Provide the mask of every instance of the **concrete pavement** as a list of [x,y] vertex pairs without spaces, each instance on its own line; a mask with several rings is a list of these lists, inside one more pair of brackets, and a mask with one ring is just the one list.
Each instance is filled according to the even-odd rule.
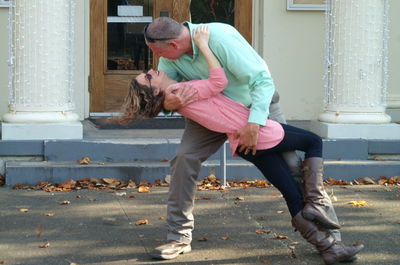
[[[113,192],[90,190],[82,190],[67,192],[51,192],[28,190],[13,190],[9,187],[0,187],[0,260],[8,264],[40,265],[99,264],[103,265],[142,264],[188,264],[192,265],[229,264],[253,264],[312,265],[324,264],[313,246],[309,244],[291,227],[289,214],[283,199],[275,188],[232,188],[225,191],[198,191],[195,210],[195,230],[191,253],[180,255],[177,259],[169,261],[157,261],[150,258],[148,254],[152,248],[164,242],[166,233],[165,222],[167,187],[153,187],[150,193],[138,193],[136,189],[120,190]],[[326,186],[329,193],[338,199],[334,204],[340,220],[343,241],[349,244],[360,241],[366,247],[354,264],[373,265],[400,265],[400,186],[359,185],[361,186]],[[368,206],[353,207],[347,202],[365,200]],[[147,219],[149,223],[144,225],[134,225],[137,220]],[[284,235],[287,239],[276,239]],[[70,204],[61,204],[68,200]]]

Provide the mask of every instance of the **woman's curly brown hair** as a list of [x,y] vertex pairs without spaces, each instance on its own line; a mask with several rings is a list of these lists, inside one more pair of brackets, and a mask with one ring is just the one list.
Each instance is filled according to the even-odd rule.
[[126,97],[122,106],[122,111],[124,115],[119,118],[119,124],[126,125],[132,121],[137,120],[156,117],[163,108],[164,94],[161,90],[157,95],[154,95],[152,88],[148,86],[139,84],[135,78],[133,78],[128,89],[128,93]]

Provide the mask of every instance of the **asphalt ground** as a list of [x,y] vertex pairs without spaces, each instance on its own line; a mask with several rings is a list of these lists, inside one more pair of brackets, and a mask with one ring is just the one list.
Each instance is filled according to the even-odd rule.
[[[113,191],[86,190],[53,192],[47,192],[40,190],[14,190],[9,187],[0,187],[0,264],[48,265],[91,264],[113,265],[132,264],[188,264],[192,265],[227,264],[271,264],[294,265],[304,264],[311,265],[323,263],[315,248],[304,240],[291,226],[290,217],[283,199],[275,187],[259,188],[230,188],[224,191],[197,191],[195,210],[195,230],[193,235],[192,252],[181,255],[176,260],[158,261],[153,259],[148,255],[154,247],[165,242],[166,231],[165,220],[168,187],[152,187],[149,193],[139,193],[137,188]],[[373,265],[391,265],[400,264],[400,186],[366,185],[355,186],[327,186],[328,193],[335,199],[334,205],[340,220],[343,241],[348,244],[363,243],[365,247],[354,264]],[[365,201],[366,206],[352,206],[349,201]],[[141,220],[148,220],[147,224],[134,224]],[[66,200],[70,204],[61,204]]]

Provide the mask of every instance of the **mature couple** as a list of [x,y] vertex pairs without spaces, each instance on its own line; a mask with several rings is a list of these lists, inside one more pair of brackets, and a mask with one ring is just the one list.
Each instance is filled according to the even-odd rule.
[[[265,62],[236,30],[229,25],[218,23],[203,24],[179,23],[167,17],[162,17],[154,20],[144,31],[146,43],[156,56],[160,57],[158,71],[151,70],[138,76],[132,81],[124,107],[126,120],[154,117],[163,109],[176,110],[187,118],[184,133],[175,158],[171,162],[172,175],[167,208],[168,243],[158,247],[152,253],[153,257],[161,259],[172,259],[191,250],[194,199],[196,188],[196,181],[202,162],[218,150],[228,137],[232,153],[252,162],[275,187],[283,194],[292,217],[292,224],[306,240],[316,247],[326,264],[353,261],[363,246],[347,246],[342,243],[339,230],[340,226],[331,202],[324,189],[322,181],[323,172],[322,143],[321,138],[310,132],[284,124],[284,119],[278,103],[279,98],[275,90],[273,82]],[[305,158],[301,166],[294,150],[305,151]],[[295,177],[301,177],[303,192]],[[183,80],[191,81],[177,83]]]

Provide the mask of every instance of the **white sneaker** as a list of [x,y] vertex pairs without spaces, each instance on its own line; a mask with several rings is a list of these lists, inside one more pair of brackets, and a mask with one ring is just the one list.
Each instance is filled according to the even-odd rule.
[[163,259],[165,260],[174,259],[181,254],[189,253],[191,250],[191,245],[189,244],[185,244],[174,241],[170,241],[169,243],[159,246],[153,250],[150,254],[153,258],[158,259]]

